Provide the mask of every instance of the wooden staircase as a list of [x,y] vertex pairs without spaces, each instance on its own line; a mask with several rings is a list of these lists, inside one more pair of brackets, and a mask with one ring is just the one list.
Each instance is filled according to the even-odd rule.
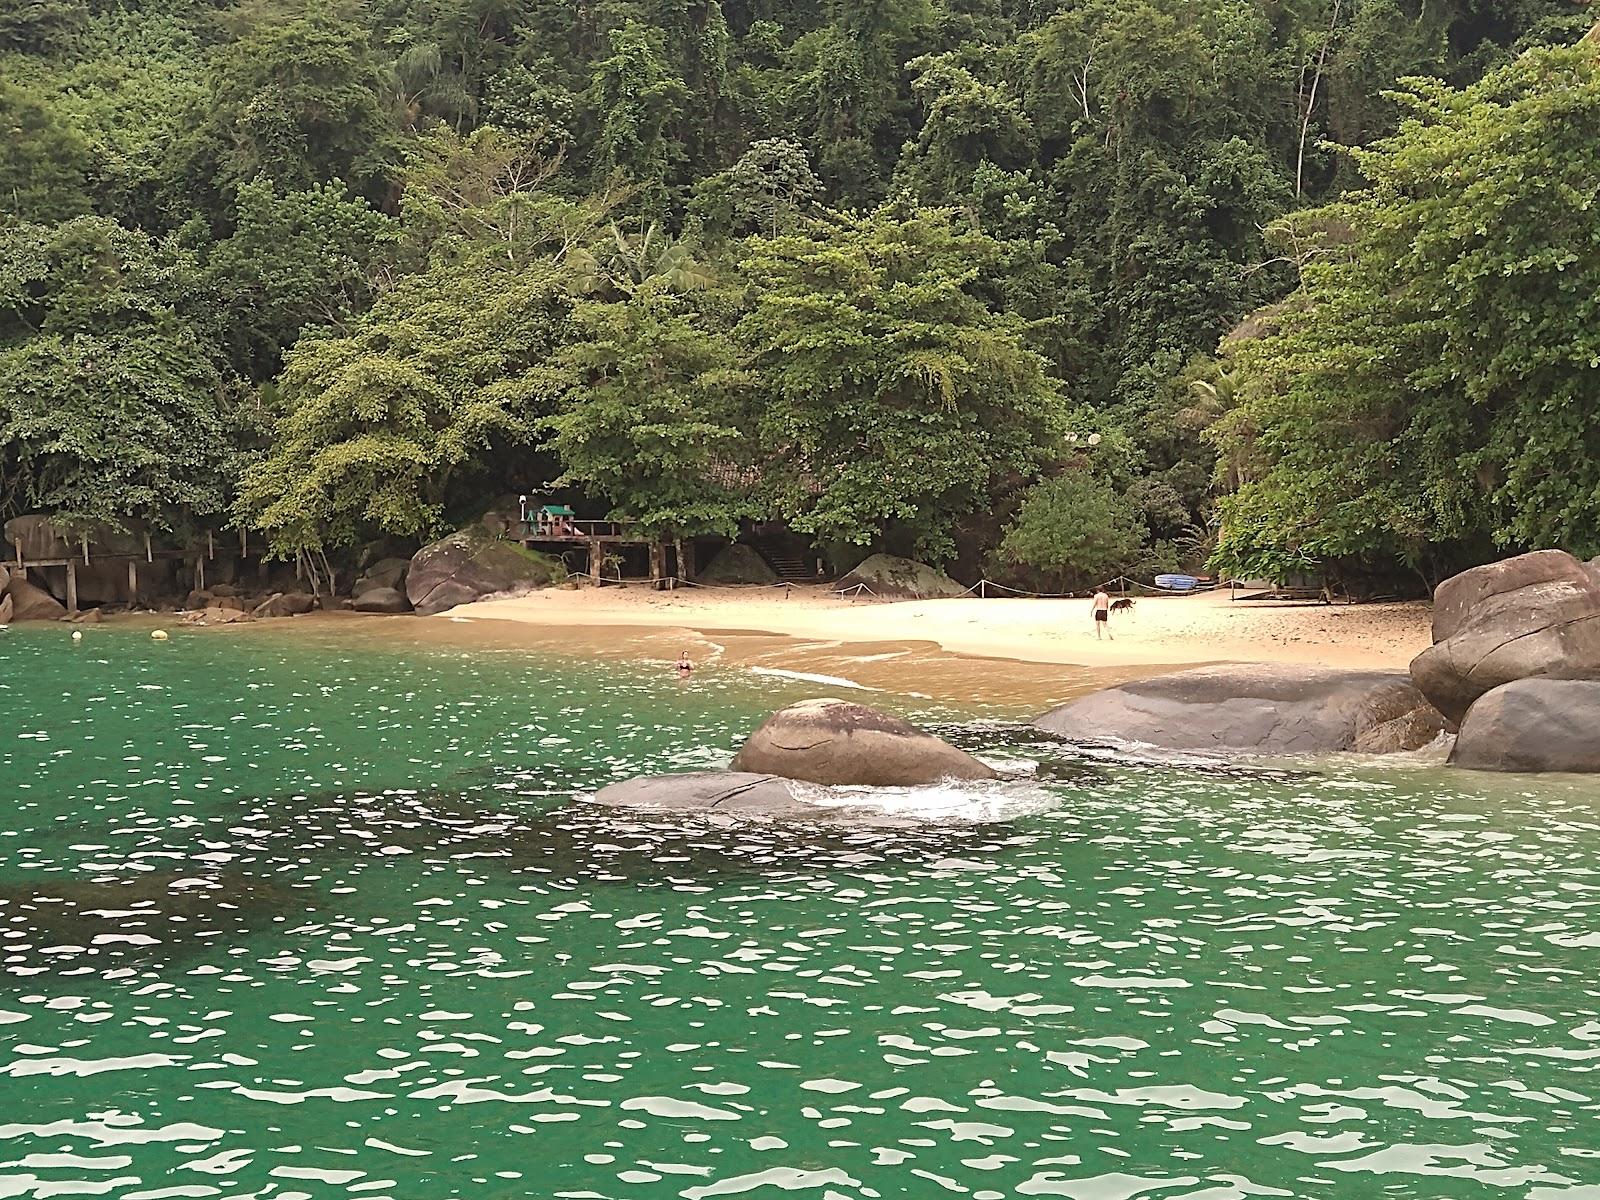
[[814,571],[814,564],[810,565],[792,552],[788,552],[766,543],[753,542],[752,546],[772,568],[781,581],[796,583],[810,583],[818,581]]

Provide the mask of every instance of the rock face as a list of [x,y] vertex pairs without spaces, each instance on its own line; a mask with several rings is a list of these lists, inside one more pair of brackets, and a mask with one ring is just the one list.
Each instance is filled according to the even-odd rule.
[[697,577],[699,582],[716,585],[772,584],[778,582],[778,575],[753,547],[740,543],[733,543],[719,551]]
[[996,778],[995,772],[971,756],[897,718],[861,705],[832,698],[799,702],[774,714],[756,730],[733,761],[732,771],[778,776],[825,785],[912,786],[928,784],[949,778],[968,780]]
[[0,626],[7,625],[13,620],[14,604],[10,594],[0,595]]
[[421,549],[411,561],[405,583],[407,598],[419,614],[430,615],[492,595],[523,592],[549,586],[563,574],[559,563],[492,536],[480,528],[468,528]]
[[45,590],[36,586],[24,578],[12,577],[6,596],[13,604],[12,619],[18,622],[34,620],[57,620],[66,615],[66,608]]
[[1444,723],[1403,673],[1270,665],[1233,665],[1193,669],[1137,681],[1092,694],[1052,710],[1033,723],[1041,730],[1073,738],[1135,742],[1173,750],[1213,750],[1273,754],[1323,753],[1359,749],[1382,750],[1414,749],[1434,739]]
[[920,562],[885,554],[874,554],[838,581],[836,589],[843,591],[860,587],[868,594],[886,597],[918,599],[955,597],[963,594],[965,589],[950,577]]
[[183,624],[199,626],[248,622],[254,619],[251,613],[238,609],[214,607],[206,607],[185,613],[182,618]]
[[1545,678],[1526,678],[1499,686],[1477,700],[1466,715],[1450,758],[1451,764],[1474,769],[1513,772],[1600,772],[1600,680]]
[[592,798],[598,804],[648,813],[837,822],[857,826],[903,827],[924,823],[863,804],[824,803],[822,797],[806,794],[805,784],[771,775],[731,771],[674,774],[635,779],[605,787]]
[[1410,674],[1418,687],[1449,720],[1461,722],[1474,701],[1500,685],[1528,677],[1563,671],[1600,673],[1600,579],[1591,568],[1562,551],[1549,550],[1527,554],[1468,570],[1440,584],[1435,593],[1434,644],[1412,661]]
[[354,611],[366,613],[392,614],[407,613],[411,611],[411,606],[405,595],[392,587],[375,587],[360,594],[353,603]]
[[351,594],[357,597],[378,589],[389,589],[398,590],[402,587],[410,565],[410,560],[401,558],[384,558],[366,568],[356,580],[351,590]]
[[303,593],[275,593],[255,607],[252,616],[259,618],[267,618],[300,615],[311,612],[316,606],[315,596]]

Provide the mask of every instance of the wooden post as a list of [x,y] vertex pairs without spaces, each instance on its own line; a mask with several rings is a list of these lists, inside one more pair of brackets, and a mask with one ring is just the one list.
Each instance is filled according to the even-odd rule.
[[90,556],[89,541],[86,536],[81,539],[81,545],[84,562],[87,566],[90,562]]
[[208,553],[207,557],[214,559],[215,557],[214,535],[213,531],[208,530]]
[[205,587],[204,558],[197,553],[196,556],[195,568],[196,590],[203,591]]
[[649,561],[650,579],[653,586],[659,587],[661,581],[665,574],[665,546],[660,540],[650,542],[649,551]]
[[69,614],[76,615],[78,611],[76,568],[76,563],[69,559],[66,564],[67,604],[67,610]]
[[153,563],[153,557],[152,546],[150,536],[146,532],[144,539],[147,561]]
[[248,542],[247,529],[241,525],[240,530],[240,557],[243,559],[248,557]]
[[134,557],[128,560],[128,587],[130,604],[136,603],[138,598],[138,586],[137,561]]
[[604,564],[603,543],[597,538],[592,538],[589,544],[589,570],[598,585],[602,580]]

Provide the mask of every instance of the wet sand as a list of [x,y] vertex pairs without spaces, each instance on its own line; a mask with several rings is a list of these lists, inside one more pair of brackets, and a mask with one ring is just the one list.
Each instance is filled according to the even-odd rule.
[[480,649],[529,649],[579,658],[667,666],[686,650],[704,671],[733,669],[808,680],[819,693],[849,695],[855,688],[917,697],[1001,716],[1033,713],[1098,688],[1184,666],[1218,662],[1274,662],[1401,670],[1429,643],[1430,607],[1424,603],[1323,606],[1232,600],[1227,593],[1182,597],[1140,597],[1132,614],[1114,615],[1108,640],[1096,640],[1087,600],[969,599],[910,602],[841,599],[825,588],[684,589],[666,592],[637,586],[552,590],[468,605],[428,618],[330,613],[208,629],[212,636],[275,636],[325,628],[381,646],[448,644]]

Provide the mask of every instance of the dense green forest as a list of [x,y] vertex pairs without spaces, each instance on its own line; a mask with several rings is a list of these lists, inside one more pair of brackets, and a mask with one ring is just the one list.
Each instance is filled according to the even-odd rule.
[[1590,11],[1567,0],[388,0],[365,3],[0,0],[0,517],[46,509],[77,523],[138,520],[160,529],[248,527],[281,555],[348,553],[381,537],[419,540],[468,518],[500,494],[544,487],[675,534],[734,533],[747,520],[783,520],[841,563],[870,546],[1044,587],[1172,564],[1420,581],[1503,548],[1557,544],[1600,553],[1600,73]]

